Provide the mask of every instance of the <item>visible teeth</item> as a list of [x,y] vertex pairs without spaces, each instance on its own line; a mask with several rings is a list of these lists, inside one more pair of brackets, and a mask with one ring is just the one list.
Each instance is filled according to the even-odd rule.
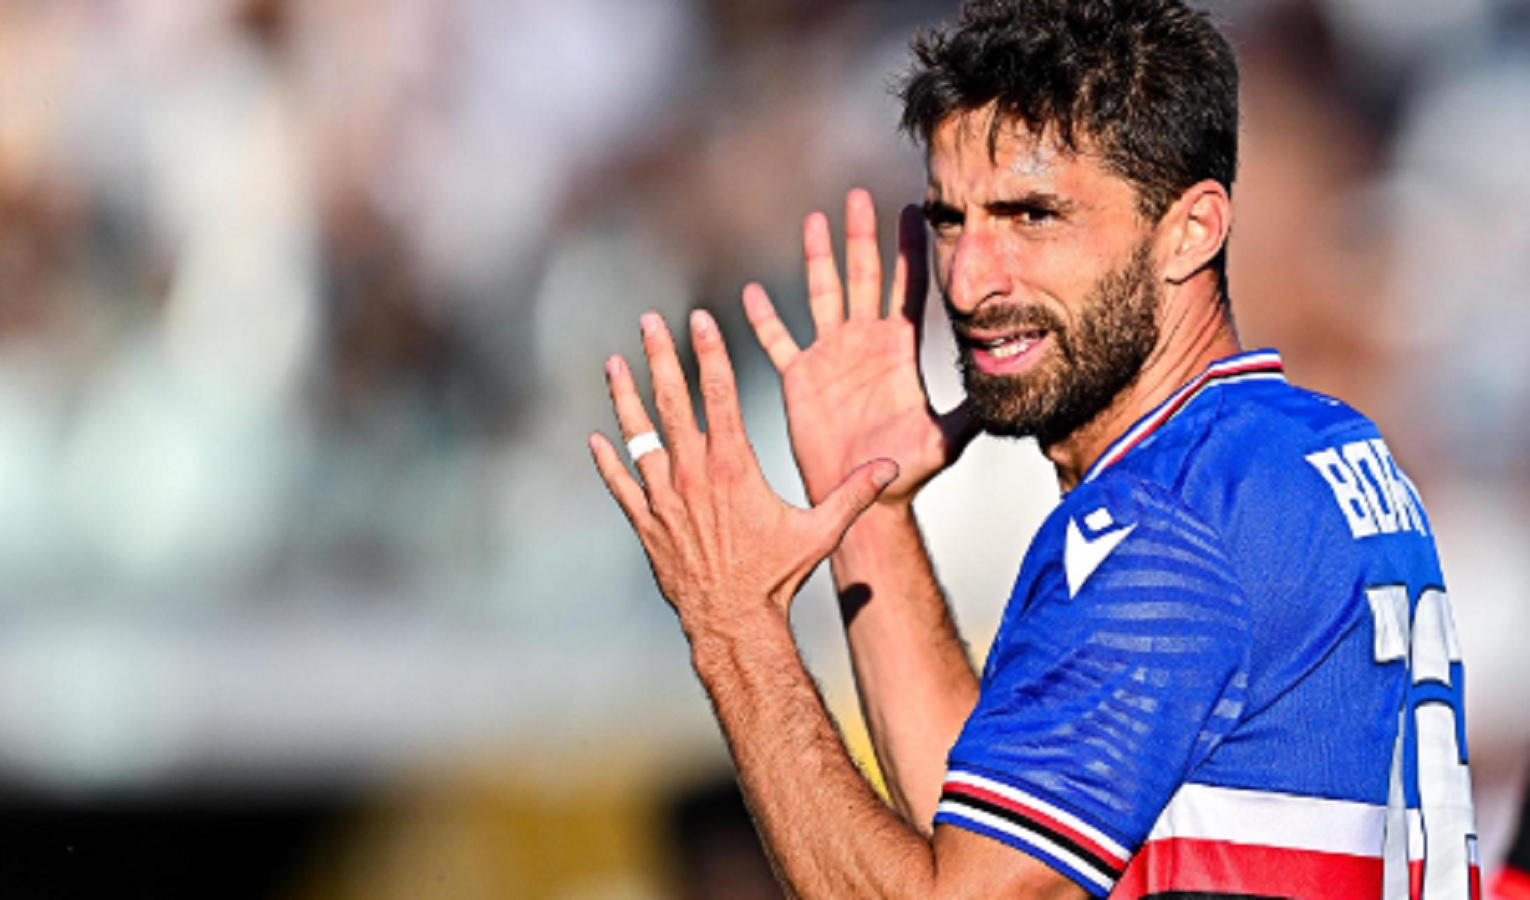
[[1002,339],[988,343],[987,348],[990,355],[997,359],[1006,359],[1015,357],[1022,354],[1031,348],[1037,338],[1030,336],[1022,336]]
[[1017,356],[1028,350],[1032,342],[1028,340],[1017,340],[1003,343],[990,348],[990,355],[998,359],[1005,359]]

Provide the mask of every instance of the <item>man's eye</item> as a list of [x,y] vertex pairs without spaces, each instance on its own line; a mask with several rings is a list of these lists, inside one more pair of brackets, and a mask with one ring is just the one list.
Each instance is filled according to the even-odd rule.
[[1029,204],[1015,204],[1005,206],[994,211],[999,215],[1009,219],[1022,226],[1037,226],[1049,224],[1060,217],[1057,210],[1044,206]]
[[954,236],[959,232],[963,222],[962,218],[958,216],[928,216],[927,221],[932,231],[937,237],[948,238]]
[[941,236],[948,236],[956,232],[964,222],[964,216],[960,211],[943,204],[929,203],[924,207],[924,215],[927,223],[933,232]]

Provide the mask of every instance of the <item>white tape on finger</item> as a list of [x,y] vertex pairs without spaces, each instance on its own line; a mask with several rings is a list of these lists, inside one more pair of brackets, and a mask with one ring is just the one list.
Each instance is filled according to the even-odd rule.
[[663,449],[662,441],[656,432],[648,431],[634,436],[627,441],[627,448],[631,459],[635,464],[644,456],[655,451]]

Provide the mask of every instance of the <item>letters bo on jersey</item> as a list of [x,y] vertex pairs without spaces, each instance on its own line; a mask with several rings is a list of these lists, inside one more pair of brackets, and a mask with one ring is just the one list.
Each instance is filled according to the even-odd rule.
[[1383,440],[1374,439],[1356,441],[1310,454],[1306,458],[1328,484],[1353,536],[1357,539],[1408,531],[1423,535],[1429,534],[1416,489],[1396,464]]

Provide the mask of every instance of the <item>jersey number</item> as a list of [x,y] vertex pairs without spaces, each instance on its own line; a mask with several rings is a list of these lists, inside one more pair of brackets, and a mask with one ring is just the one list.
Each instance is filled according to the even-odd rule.
[[1369,588],[1367,595],[1376,625],[1375,656],[1377,663],[1403,663],[1409,674],[1409,689],[1399,712],[1400,726],[1392,765],[1385,862],[1385,900],[1479,900],[1480,874],[1464,727],[1464,697],[1462,656],[1447,593],[1434,587],[1423,592],[1414,606],[1404,586]]

